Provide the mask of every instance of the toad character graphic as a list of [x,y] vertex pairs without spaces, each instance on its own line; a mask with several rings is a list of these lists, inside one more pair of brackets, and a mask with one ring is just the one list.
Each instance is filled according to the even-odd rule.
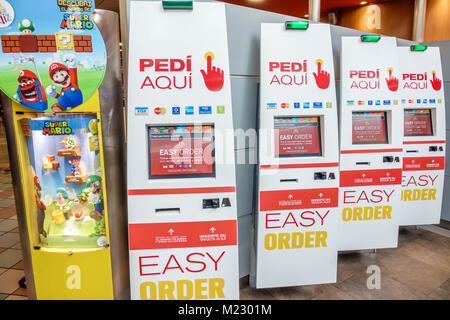
[[[83,102],[83,95],[78,85],[77,60],[73,54],[68,54],[64,56],[63,60],[66,65],[59,63],[52,63],[49,68],[49,73],[50,77],[53,82],[53,86],[49,86],[45,89],[48,95],[53,98],[57,98],[58,102],[53,104],[51,108],[53,112],[60,112],[72,109],[82,104]],[[56,87],[61,88],[61,93],[56,92]]]
[[39,111],[44,111],[48,108],[47,99],[43,88],[39,79],[36,74],[29,70],[22,70],[19,74],[18,80],[19,84],[17,91],[17,98],[21,104],[31,109]]

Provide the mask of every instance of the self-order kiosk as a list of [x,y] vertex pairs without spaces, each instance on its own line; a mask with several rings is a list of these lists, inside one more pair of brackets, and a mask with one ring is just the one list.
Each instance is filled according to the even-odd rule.
[[440,219],[443,192],[446,136],[444,89],[440,56],[438,47],[419,46],[399,47],[398,50],[400,62],[401,78],[401,102],[404,113],[403,146],[403,171],[401,199],[400,225],[410,225],[433,224],[439,223]]
[[340,146],[340,189],[339,206],[340,210],[339,227],[339,250],[355,250],[397,247],[402,171],[402,136],[403,110],[400,103],[400,71],[396,43],[396,39],[392,37],[381,37],[377,35],[363,35],[359,37],[342,37],[341,71]]
[[261,24],[261,72],[259,129],[258,208],[255,219],[251,283],[256,288],[291,286],[335,282],[337,257],[338,187],[339,175],[338,156],[337,115],[333,59],[329,25],[304,22],[287,22],[283,24]]
[[239,299],[236,198],[235,189],[234,143],[225,11],[222,3],[196,3],[192,6],[185,6],[187,2],[170,3],[131,1],[130,8],[128,135],[128,206],[131,292],[132,299]]

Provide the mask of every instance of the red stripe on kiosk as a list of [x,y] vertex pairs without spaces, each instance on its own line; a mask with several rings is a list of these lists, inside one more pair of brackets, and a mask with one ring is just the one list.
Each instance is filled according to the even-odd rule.
[[178,194],[196,194],[201,193],[199,194],[206,193],[231,193],[236,191],[236,189],[233,185],[229,187],[216,187],[194,188],[186,188],[164,189],[136,189],[128,190],[128,195],[157,195]]
[[223,246],[228,246],[237,245],[237,220],[227,220],[225,221],[211,221],[189,222],[160,223],[132,224],[129,225],[129,238],[130,250],[170,249],[175,248],[181,248]]

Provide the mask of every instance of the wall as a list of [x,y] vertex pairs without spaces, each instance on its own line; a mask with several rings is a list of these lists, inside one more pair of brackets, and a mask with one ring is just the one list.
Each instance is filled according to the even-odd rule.
[[427,42],[435,41],[450,40],[450,0],[427,0],[426,16],[425,31],[424,40]]
[[444,41],[424,43],[430,46],[436,46],[440,47],[442,66],[444,86],[445,101],[446,107],[446,140],[447,141],[446,148],[446,156],[444,188],[444,194],[441,215],[441,219],[448,221],[450,221],[450,169],[450,102],[450,40]]
[[412,39],[414,8],[414,0],[393,0],[395,1],[382,2],[372,5],[363,6],[354,8],[344,9],[338,13],[338,18],[337,25],[354,29],[386,35],[394,36],[405,39]]

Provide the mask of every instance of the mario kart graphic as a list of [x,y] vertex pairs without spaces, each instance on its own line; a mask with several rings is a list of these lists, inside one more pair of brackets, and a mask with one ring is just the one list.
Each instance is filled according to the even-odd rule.
[[48,107],[47,98],[44,91],[40,81],[36,75],[36,74],[29,70],[22,70],[19,74],[18,80],[19,84],[17,91],[17,97],[21,104],[31,109],[39,111],[45,111]]
[[104,78],[107,60],[105,43],[101,34],[93,19],[95,8],[95,0],[73,1],[47,0],[39,0],[39,10],[36,9],[36,0],[7,0],[14,12],[14,22],[0,29],[0,89],[13,101],[31,110],[59,113],[69,111],[83,104],[96,94]]
[[[77,61],[76,56],[69,54],[64,56],[63,60],[67,65],[59,63],[52,63],[49,68],[49,74],[54,86],[48,86],[46,91],[49,96],[53,98],[57,98],[58,102],[53,104],[51,108],[53,112],[60,112],[72,109],[82,104],[83,102],[83,96],[81,91],[78,86]],[[61,88],[60,93],[57,93],[56,87]]]

